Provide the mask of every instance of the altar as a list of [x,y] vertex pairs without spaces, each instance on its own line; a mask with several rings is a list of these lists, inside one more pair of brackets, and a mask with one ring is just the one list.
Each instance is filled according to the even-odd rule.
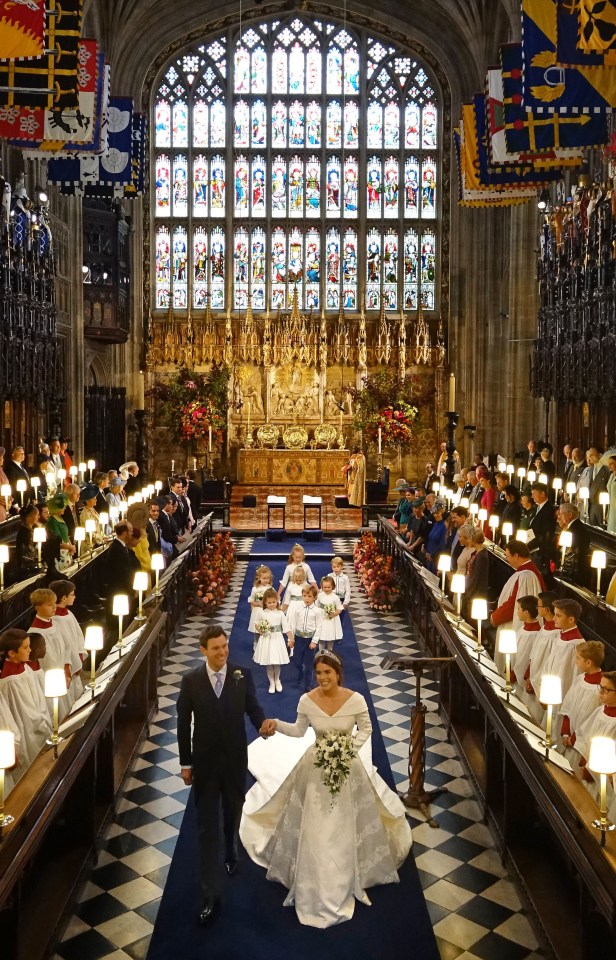
[[348,450],[304,449],[264,449],[241,449],[238,453],[238,483],[247,485],[306,486],[323,486],[343,488],[344,484],[343,468],[348,462],[350,454]]

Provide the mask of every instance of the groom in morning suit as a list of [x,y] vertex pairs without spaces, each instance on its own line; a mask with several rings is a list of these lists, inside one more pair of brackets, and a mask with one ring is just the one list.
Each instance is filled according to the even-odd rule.
[[[199,919],[202,924],[210,923],[218,913],[219,899],[220,808],[222,804],[226,872],[230,877],[237,871],[237,843],[240,818],[245,796],[247,765],[247,742],[244,718],[246,713],[255,728],[265,737],[275,731],[275,721],[267,721],[257,699],[254,684],[250,671],[227,662],[229,650],[227,636],[219,626],[205,628],[200,638],[200,649],[205,658],[204,664],[186,673],[182,679],[177,705],[178,722],[177,729],[181,775],[186,785],[192,785],[197,812],[203,905]],[[191,742],[191,718],[194,722]]]

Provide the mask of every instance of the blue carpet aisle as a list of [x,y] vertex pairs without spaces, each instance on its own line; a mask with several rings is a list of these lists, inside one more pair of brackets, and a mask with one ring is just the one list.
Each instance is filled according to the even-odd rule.
[[[145,960],[182,819],[187,793],[178,776],[175,707],[182,672],[201,662],[195,644],[204,622],[201,617],[188,618],[159,678],[159,711],[127,779],[113,819],[101,839],[98,864],[81,886],[75,911],[62,932],[53,960]],[[479,807],[436,711],[436,690],[429,682],[424,685],[428,713],[428,784],[448,786],[449,790],[434,808],[442,829],[435,830],[413,818],[414,854],[442,960],[541,960],[535,936],[521,908],[517,890],[499,860],[493,836],[481,820]],[[361,657],[395,781],[402,792],[407,784],[408,713],[412,700],[410,679],[401,673],[384,674],[378,666],[384,654],[391,651],[417,652],[408,627],[398,614],[374,614],[358,590],[350,562],[345,563],[353,584],[353,623]],[[229,595],[212,619],[230,632],[248,564],[240,560],[234,574]],[[344,538],[333,540],[334,553],[348,555],[352,542]],[[236,538],[239,556],[249,556],[252,538]],[[265,696],[276,704],[285,694]],[[374,960],[390,960],[379,950]],[[241,960],[249,960],[254,954],[252,947]],[[261,885],[277,891],[275,883]],[[168,960],[181,955],[174,950]]]

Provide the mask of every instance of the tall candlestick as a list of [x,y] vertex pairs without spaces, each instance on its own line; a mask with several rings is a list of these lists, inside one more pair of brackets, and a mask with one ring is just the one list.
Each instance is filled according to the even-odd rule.
[[210,423],[208,430],[208,448],[210,455],[212,451],[212,428]]
[[451,372],[449,380],[449,411],[452,412],[455,410],[455,374]]
[[[196,457],[193,457],[193,471],[196,471],[197,466],[197,462]],[[210,432],[210,436],[211,438],[211,434]],[[211,427],[210,430],[211,432]]]
[[173,459],[171,462],[171,475],[174,475],[175,469],[175,462]]
[[250,433],[250,427],[251,407],[251,402],[249,399],[247,402],[247,432]]
[[382,429],[379,425],[378,432],[378,453],[381,454],[382,452]]

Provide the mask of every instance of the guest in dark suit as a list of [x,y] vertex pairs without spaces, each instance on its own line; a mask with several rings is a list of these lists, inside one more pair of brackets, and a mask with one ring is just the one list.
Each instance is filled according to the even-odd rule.
[[183,542],[185,538],[180,533],[174,515],[177,510],[177,502],[170,494],[159,501],[162,508],[159,515],[158,521],[163,539],[172,546],[171,559],[177,557],[179,552],[177,546],[178,542]]
[[503,491],[505,500],[505,507],[502,514],[502,520],[501,527],[506,522],[511,523],[515,533],[520,527],[522,512],[522,507],[520,501],[520,492],[516,486],[512,484],[507,484]]
[[480,527],[476,527],[470,532],[469,541],[475,549],[469,560],[467,567],[464,600],[465,607],[469,615],[472,608],[472,599],[477,598],[487,598],[489,583],[489,555],[485,547],[485,537]]
[[588,511],[588,522],[593,525],[601,526],[603,521],[603,512],[599,500],[599,494],[606,491],[610,472],[607,466],[598,464],[604,451],[594,445],[587,452],[586,458],[588,465],[585,478],[589,490]]
[[201,518],[201,505],[203,497],[202,487],[196,483],[197,475],[195,471],[189,470],[186,475],[188,480],[187,495],[189,501],[191,505],[192,513],[196,522]]
[[535,534],[529,545],[532,560],[540,570],[545,571],[549,562],[555,558],[555,531],[556,525],[554,507],[549,501],[549,490],[547,484],[537,481],[531,485],[531,495],[536,507],[535,513],[530,522],[529,529]]
[[590,544],[590,537],[588,528],[579,518],[579,510],[573,503],[562,503],[559,508],[557,514],[557,523],[561,531],[566,530],[570,531],[572,535],[572,544],[565,552],[564,563],[562,563],[562,575],[569,580],[581,586],[591,587]]
[[151,501],[148,506],[149,514],[146,526],[146,532],[148,540],[148,545],[150,554],[161,552],[161,531],[159,523],[160,509],[160,504],[156,501]]
[[106,498],[106,494],[109,484],[109,478],[107,473],[101,471],[94,474],[93,482],[98,488],[95,506],[96,511],[99,513],[108,511],[108,504]]
[[584,454],[581,448],[575,448],[572,452],[572,465],[569,474],[568,482],[579,484],[581,477],[586,468],[586,462]]
[[541,450],[540,457],[540,462],[538,466],[538,473],[545,473],[548,477],[550,485],[556,473],[556,468],[552,458],[553,449],[551,444],[544,444]]
[[570,443],[566,443],[563,447],[563,455],[559,467],[559,471],[558,475],[563,479],[563,485],[569,480],[569,475],[573,467],[572,452],[572,447]]
[[68,504],[62,516],[67,527],[69,538],[74,543],[74,535],[75,527],[79,525],[79,519],[78,504],[81,497],[81,488],[76,484],[71,483],[66,486],[65,492],[68,497]]
[[115,536],[105,554],[105,567],[107,590],[107,597],[106,601],[108,621],[110,625],[114,623],[114,619],[112,615],[113,597],[117,594],[125,594],[134,599],[133,583],[135,568],[129,548],[132,532],[132,524],[127,521],[121,521],[114,526]]
[[539,453],[536,442],[533,440],[529,440],[527,444],[528,455],[527,460],[527,470],[535,470],[535,459]]
[[[267,736],[275,729],[274,721],[267,721],[257,699],[250,671],[228,662],[228,643],[226,634],[218,625],[205,628],[200,638],[200,649],[207,662],[183,675],[177,704],[180,774],[186,785],[193,785],[198,822],[201,880],[204,902],[199,918],[202,924],[210,923],[216,917],[219,901],[220,807],[222,811],[225,870],[230,877],[236,872],[238,829],[245,796],[247,765],[247,741],[244,717],[248,716],[255,729]],[[191,720],[195,724],[191,739]]]
[[470,512],[464,507],[455,506],[451,511],[448,520],[449,533],[446,541],[445,550],[452,557],[452,570],[456,569],[457,560],[463,549],[463,545],[460,543],[458,533],[459,529],[467,520]]
[[[17,480],[26,479],[30,488],[30,475],[23,463],[25,456],[25,451],[23,447],[19,445],[12,448],[10,452],[10,459],[5,458],[4,467],[4,471],[13,490],[13,499],[20,503],[20,498],[16,492],[16,486]],[[28,493],[28,497],[32,494],[29,488]]]
[[182,478],[178,477],[173,477],[170,482],[170,490],[169,494],[177,505],[177,510],[175,516],[175,522],[181,535],[188,529],[189,523],[189,511],[188,504],[183,496],[183,491]]

